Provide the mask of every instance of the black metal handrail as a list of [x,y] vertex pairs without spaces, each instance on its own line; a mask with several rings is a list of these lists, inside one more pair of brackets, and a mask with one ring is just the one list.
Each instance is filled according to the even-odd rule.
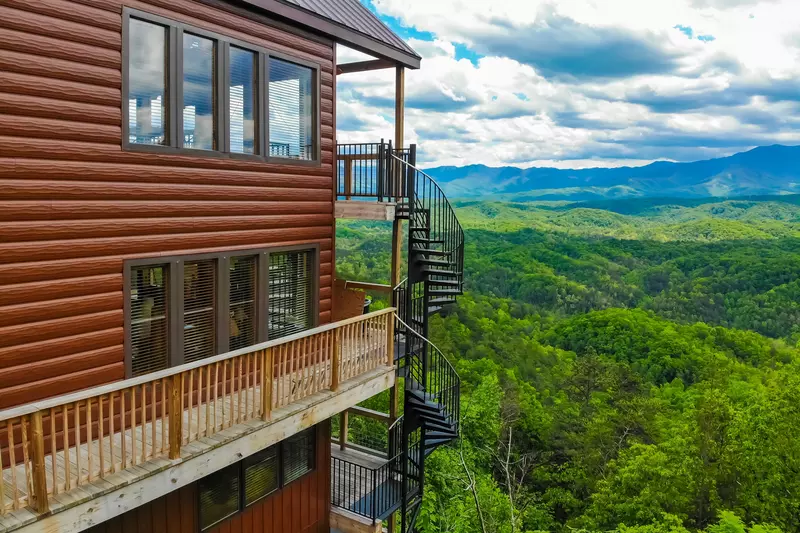
[[357,198],[374,198],[380,201],[388,200],[403,201],[407,199],[407,177],[400,165],[396,164],[395,160],[408,163],[410,149],[395,150],[390,142],[385,144],[383,140],[379,143],[337,143],[337,197],[346,199]]
[[[425,236],[433,241],[441,241],[443,251],[447,253],[451,263],[455,265],[459,274],[459,281],[463,283],[463,267],[464,233],[453,208],[444,192],[435,180],[425,172],[414,165],[416,159],[415,146],[411,146],[410,161],[404,161],[393,154],[391,158],[407,169],[404,173],[407,177],[410,198],[409,205],[409,220],[413,227],[422,228],[415,231],[425,232]],[[424,248],[420,245],[416,245],[418,250]]]
[[376,468],[372,468],[331,455],[331,504],[336,507],[341,508],[370,519],[374,522],[383,519],[391,512],[400,506],[402,499],[402,462],[405,457],[405,453],[401,451]]
[[[398,326],[412,335],[406,334],[406,342],[409,342],[409,337],[413,337],[426,344],[426,350],[406,350],[407,356],[406,365],[409,369],[409,373],[414,374],[414,379],[431,398],[437,402],[457,433],[460,419],[460,378],[455,368],[437,346],[432,342],[424,337],[396,315]],[[425,365],[427,372],[423,374],[423,362],[427,358]],[[416,376],[420,376],[418,381]]]

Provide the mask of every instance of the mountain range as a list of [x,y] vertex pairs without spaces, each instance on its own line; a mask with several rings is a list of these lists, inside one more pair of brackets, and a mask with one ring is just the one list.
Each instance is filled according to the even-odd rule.
[[490,167],[481,165],[433,167],[426,170],[443,188],[448,196],[456,198],[490,198],[520,201],[545,200],[567,200],[578,201],[641,197],[681,197],[685,198],[718,197],[733,197],[800,193],[800,146],[773,145],[756,148],[727,157],[691,162],[676,162],[658,161],[642,167],[592,168],[575,170],[538,167],[524,169],[516,167]]

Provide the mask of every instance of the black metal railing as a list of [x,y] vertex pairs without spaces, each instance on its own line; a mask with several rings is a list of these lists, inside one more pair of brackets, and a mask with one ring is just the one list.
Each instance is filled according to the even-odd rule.
[[346,199],[357,198],[374,198],[380,201],[404,201],[407,197],[407,177],[402,168],[394,160],[408,161],[409,149],[394,150],[391,143],[359,143],[337,144],[337,197]]
[[439,349],[431,343],[428,355],[429,360],[426,390],[441,407],[444,414],[456,433],[459,429],[460,413],[460,378],[455,369]]
[[[447,255],[435,257],[447,260],[448,266],[429,266],[428,280],[435,286],[437,281],[454,280],[452,276],[443,277],[435,274],[435,270],[454,271],[458,273],[457,281],[463,284],[463,272],[464,232],[457,218],[455,211],[441,188],[432,177],[411,164],[405,164],[410,196],[409,207],[410,233],[414,236],[426,239],[435,244]],[[410,241],[411,248],[421,251],[430,245]],[[412,161],[416,159],[412,145]]]
[[402,462],[406,455],[401,452],[396,454],[379,467],[373,468],[335,456],[331,456],[331,505],[341,508],[375,521],[383,520],[393,511],[400,507],[402,500]]
[[[352,412],[348,413],[346,446],[350,447],[363,452],[381,457],[387,457],[391,452],[390,436],[387,430],[387,422]],[[339,417],[334,417],[332,421],[331,440],[335,442],[342,442],[340,422]]]
[[289,143],[269,142],[269,155],[276,157],[290,157],[290,149],[291,147]]
[[428,394],[432,401],[437,402],[443,414],[456,432],[458,432],[460,417],[460,378],[456,370],[439,348],[398,317],[396,330],[402,328],[405,333],[404,341],[408,344],[413,339],[418,339],[411,349],[406,348],[405,365],[408,369],[407,376],[411,376],[415,384],[411,384],[407,382],[406,386],[416,387]]

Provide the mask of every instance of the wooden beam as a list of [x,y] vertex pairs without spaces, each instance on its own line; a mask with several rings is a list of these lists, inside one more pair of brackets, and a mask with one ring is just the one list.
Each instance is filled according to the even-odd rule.
[[354,73],[391,68],[396,65],[394,63],[383,59],[377,59],[373,60],[370,60],[348,63],[337,65],[337,75]]
[[169,458],[173,460],[180,458],[182,439],[182,426],[183,410],[181,404],[183,389],[182,374],[175,374],[169,382],[169,391],[170,403],[168,407],[169,411]]
[[395,210],[396,208],[394,203],[349,200],[340,200],[335,202],[334,209],[335,218],[340,219],[351,219],[370,220],[389,221],[395,219]]
[[349,423],[348,410],[345,410],[340,413],[339,440],[339,445],[341,450],[345,450],[347,446],[347,442],[349,430]]
[[393,289],[393,286],[385,284],[370,283],[366,282],[349,281],[345,281],[345,288],[350,289],[360,289],[368,291],[383,292],[391,293]]
[[389,424],[387,423],[391,423],[390,416],[382,412],[369,409],[359,406],[348,408],[348,412],[354,415],[362,416],[371,418]]
[[382,529],[382,522],[378,521],[374,523],[369,519],[343,509],[332,506],[330,512],[330,526],[332,530],[340,531],[342,533],[380,533]]
[[263,365],[262,374],[263,378],[262,391],[262,420],[267,421],[271,419],[272,415],[274,368],[273,352],[271,348],[267,348],[263,354]]
[[33,471],[33,484],[35,503],[35,510],[40,514],[49,512],[49,505],[47,491],[44,445],[44,438],[42,418],[42,412],[40,411],[31,415],[32,436],[31,445],[31,452]]
[[404,119],[405,97],[405,69],[401,66],[396,66],[395,101],[395,134],[394,147],[401,150],[404,146]]
[[[405,69],[398,65],[396,69],[395,90],[395,148],[400,149],[404,148],[404,121],[405,99]],[[402,220],[394,218],[392,234],[391,284],[395,287],[400,283],[402,260]],[[390,415],[392,424],[397,418],[399,413],[399,391],[396,385],[390,389]],[[388,518],[388,533],[395,533],[396,520],[394,512]],[[393,344],[390,356],[393,362],[394,350]],[[393,301],[393,306],[398,307],[402,303]],[[398,178],[397,183],[403,181]]]
[[340,375],[340,366],[341,362],[340,349],[340,335],[341,331],[337,329],[332,332],[331,347],[331,381],[330,390],[335,392],[339,389]]

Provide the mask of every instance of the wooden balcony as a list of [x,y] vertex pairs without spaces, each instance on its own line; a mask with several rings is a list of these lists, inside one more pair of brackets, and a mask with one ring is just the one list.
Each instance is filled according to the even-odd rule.
[[[89,525],[108,518],[175,489],[333,415],[391,386],[394,382],[393,354],[394,308],[389,308],[182,366],[0,412],[0,531],[15,530],[46,517],[57,520],[60,513],[105,495],[117,497],[113,505],[89,507]],[[119,489],[152,477],[151,488],[120,505]],[[238,441],[238,446],[215,458],[208,453]],[[207,459],[192,468],[192,459],[202,455]]]

